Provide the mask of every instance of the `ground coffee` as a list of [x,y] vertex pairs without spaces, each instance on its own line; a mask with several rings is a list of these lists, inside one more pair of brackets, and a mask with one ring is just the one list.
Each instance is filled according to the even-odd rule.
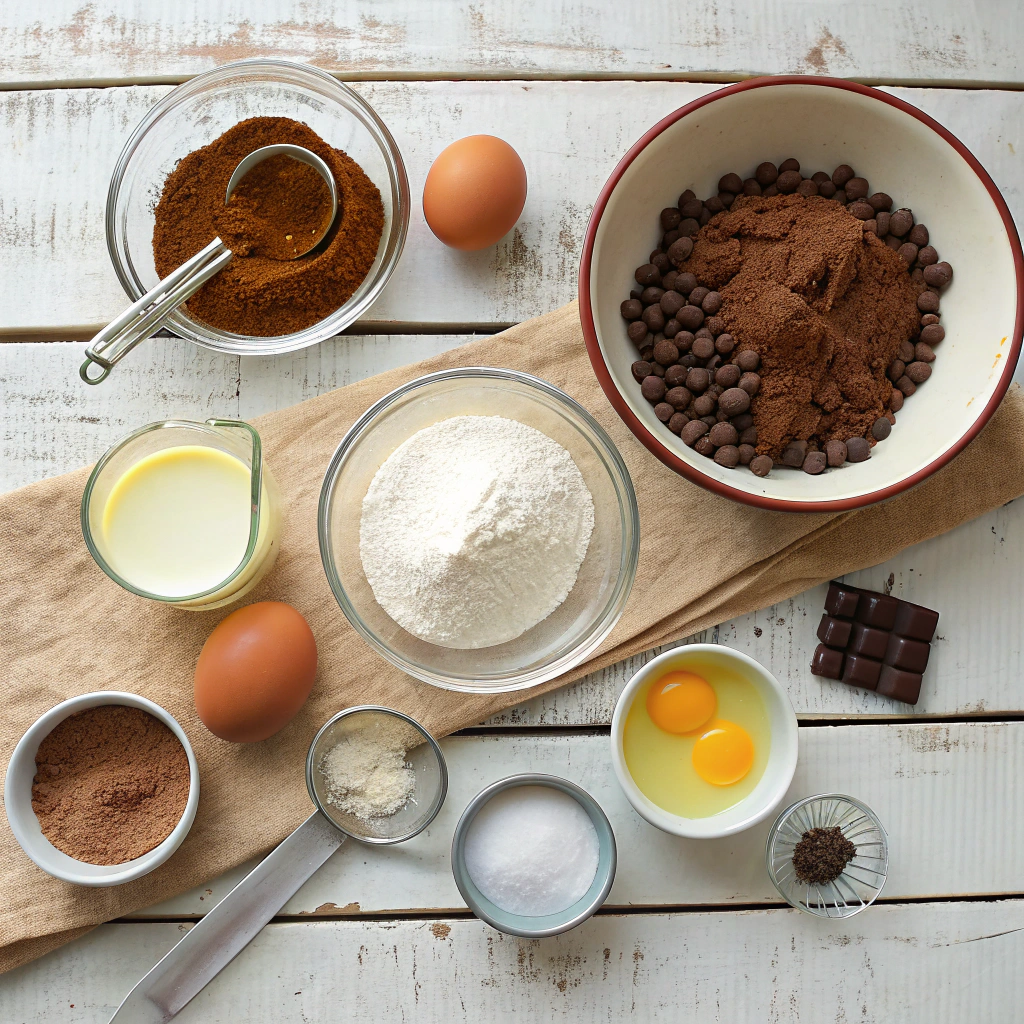
[[758,433],[757,452],[779,459],[791,439],[829,441],[867,435],[887,410],[893,386],[885,375],[901,343],[916,332],[920,316],[916,305],[918,293],[901,258],[841,205],[816,196],[782,195],[770,197],[742,197],[699,233],[687,267],[700,283],[722,295],[721,317],[740,348],[755,347],[761,358],[761,388],[753,404]]
[[[235,258],[186,303],[189,314],[213,327],[249,336],[279,336],[302,330],[329,316],[351,297],[374,263],[383,230],[384,212],[379,191],[358,164],[342,151],[331,147],[307,126],[285,117],[257,117],[240,122],[209,144],[185,156],[168,177],[155,212],[153,247],[156,270],[162,279],[219,235],[236,253]],[[291,261],[286,234],[304,234],[322,223],[321,207],[326,190],[313,169],[291,167],[288,181],[278,177],[283,165],[266,161],[253,183],[247,174],[236,208],[224,206],[227,183],[238,162],[258,148],[278,143],[290,143],[304,147],[324,159],[334,175],[339,194],[338,215],[323,243],[308,255]],[[281,226],[296,226],[286,231],[274,230]]]
[[31,801],[44,835],[58,849],[77,860],[98,865],[119,864],[137,858],[161,843],[179,822],[186,806],[190,783],[189,761],[181,743],[166,725],[143,710],[119,705],[103,705],[73,714],[56,726],[39,746]]

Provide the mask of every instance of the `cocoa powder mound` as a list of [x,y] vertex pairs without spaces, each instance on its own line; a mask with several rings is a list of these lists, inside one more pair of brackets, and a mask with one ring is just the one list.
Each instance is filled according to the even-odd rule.
[[182,744],[165,724],[141,709],[117,705],[103,705],[73,714],[56,726],[43,740],[36,755],[36,773],[32,789],[32,805],[45,837],[58,849],[77,860],[98,865],[113,865],[132,860],[152,850],[172,832],[185,810],[190,786],[189,760]]
[[714,217],[699,231],[687,267],[702,285],[720,292],[723,302],[719,315],[741,350],[754,349],[761,357],[761,389],[750,405],[758,433],[757,452],[777,459],[788,442],[797,438],[821,449],[830,440],[869,436],[873,423],[885,414],[893,388],[885,374],[901,343],[919,332],[918,286],[912,281],[901,258],[839,204],[824,198],[789,195],[766,197],[737,197],[730,209]]
[[[156,272],[162,279],[220,235],[229,247],[239,247],[232,261],[186,302],[189,315],[213,327],[249,336],[279,336],[302,330],[329,316],[349,299],[368,274],[377,254],[384,224],[384,210],[379,191],[359,165],[342,151],[330,146],[306,125],[284,117],[256,117],[240,122],[211,143],[185,156],[168,177],[155,211],[153,249]],[[322,158],[330,167],[339,192],[338,214],[323,243],[312,252],[295,260],[273,259],[263,253],[273,250],[251,237],[252,219],[241,219],[223,202],[231,174],[245,156],[257,149],[279,143],[299,144]],[[294,203],[286,189],[277,202],[280,223],[294,221]],[[295,170],[299,185],[313,195],[317,187],[309,171]],[[273,196],[259,195],[260,216],[265,219]],[[254,212],[259,182],[250,183],[245,177]],[[263,168],[264,186],[270,170]]]

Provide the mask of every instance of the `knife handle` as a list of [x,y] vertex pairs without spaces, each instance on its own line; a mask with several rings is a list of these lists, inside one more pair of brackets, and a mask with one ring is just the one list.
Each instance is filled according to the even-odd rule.
[[111,1024],[165,1024],[255,937],[287,901],[342,844],[346,837],[319,812],[315,812],[243,879],[172,948],[132,990],[112,1017]]

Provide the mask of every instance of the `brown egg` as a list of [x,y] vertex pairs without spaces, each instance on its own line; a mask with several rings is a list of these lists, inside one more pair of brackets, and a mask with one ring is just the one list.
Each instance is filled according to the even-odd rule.
[[234,742],[254,742],[264,740],[279,731],[298,713],[308,697],[314,683],[317,667],[317,653],[315,639],[304,617],[287,603],[266,601],[244,607],[230,614],[217,625],[206,641],[198,659],[194,680],[194,696],[197,713],[208,729],[220,738]]
[[501,139],[488,135],[474,135],[455,141],[440,153],[429,170],[423,191],[423,208],[426,221],[433,232],[445,245],[462,250],[478,250],[494,245],[514,226],[523,210],[527,193],[527,179],[524,165],[515,150]]

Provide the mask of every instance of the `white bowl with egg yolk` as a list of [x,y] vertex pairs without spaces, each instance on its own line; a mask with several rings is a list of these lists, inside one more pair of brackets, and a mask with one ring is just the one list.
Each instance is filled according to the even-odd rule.
[[[651,824],[669,833],[688,838],[717,838],[738,833],[765,819],[782,801],[792,781],[796,766],[798,745],[796,716],[786,692],[775,677],[750,657],[718,644],[691,644],[663,653],[640,669],[630,680],[618,698],[611,725],[612,762],[616,776],[627,798],[638,814]],[[770,750],[761,777],[751,791],[731,807],[706,817],[684,817],[660,807],[644,794],[633,779],[624,755],[624,732],[629,711],[646,684],[672,671],[701,669],[702,674],[717,663],[740,676],[754,687],[763,701],[769,724]]]

